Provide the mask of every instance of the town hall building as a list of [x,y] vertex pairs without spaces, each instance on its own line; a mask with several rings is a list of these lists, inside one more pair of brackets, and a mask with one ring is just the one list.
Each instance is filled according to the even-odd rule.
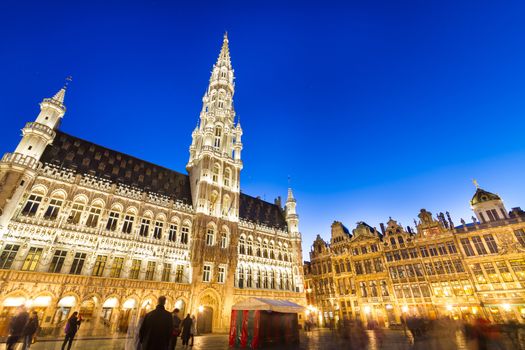
[[295,199],[290,189],[283,207],[280,198],[271,203],[241,192],[240,180],[243,164],[241,156],[243,131],[233,109],[234,71],[231,64],[228,38],[225,34],[221,50],[212,72],[203,102],[198,126],[193,130],[186,173],[177,172],[79,138],[58,129],[65,112],[66,87],[42,101],[36,120],[28,122],[22,130],[22,138],[14,152],[5,154],[0,162],[0,326],[0,335],[5,332],[8,320],[18,306],[25,305],[39,312],[43,334],[62,331],[65,319],[74,311],[79,311],[85,321],[79,331],[87,335],[101,335],[132,332],[141,314],[154,308],[158,296],[166,295],[168,309],[176,308],[197,315],[199,332],[228,331],[232,305],[251,297],[286,300],[305,305],[301,237]]

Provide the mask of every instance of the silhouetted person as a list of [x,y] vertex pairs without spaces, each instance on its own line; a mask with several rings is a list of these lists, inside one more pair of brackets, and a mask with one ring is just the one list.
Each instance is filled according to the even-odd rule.
[[165,309],[166,297],[161,295],[158,299],[158,304],[155,310],[148,313],[145,317],[139,332],[139,337],[142,348],[142,350],[167,350],[173,330],[173,319],[172,314]]
[[76,334],[81,323],[81,318],[76,316],[78,316],[78,312],[74,311],[72,315],[68,320],[65,327],[65,337],[64,341],[62,345],[62,350],[64,350],[66,346],[67,343],[68,345],[67,350],[71,349],[72,345],[72,343]]
[[193,315],[191,316],[192,322],[191,330],[190,332],[190,336],[191,342],[189,346],[192,347],[194,344],[194,337],[197,333],[197,321],[195,316]]
[[6,350],[13,350],[20,339],[22,337],[24,328],[29,318],[29,315],[24,306],[20,306],[17,311],[17,314],[12,317],[9,324],[9,335],[6,342]]
[[175,349],[177,341],[178,336],[180,336],[181,330],[181,322],[182,322],[178,315],[180,310],[176,307],[173,312],[173,328],[171,336],[169,345],[169,349],[171,350]]
[[182,325],[182,342],[183,346],[187,346],[190,336],[193,322],[190,316],[190,314],[187,314],[186,318],[183,320]]
[[23,350],[25,350],[29,349],[32,342],[33,338],[38,330],[39,326],[38,313],[35,311],[33,311],[29,320],[26,324],[23,331]]

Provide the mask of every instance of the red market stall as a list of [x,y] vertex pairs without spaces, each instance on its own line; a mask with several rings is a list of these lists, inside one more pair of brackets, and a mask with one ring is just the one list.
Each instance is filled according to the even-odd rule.
[[259,298],[251,298],[235,304],[232,308],[230,327],[229,343],[230,347],[249,348],[255,349],[263,347],[269,347],[275,345],[286,345],[299,343],[298,313],[303,311],[303,307],[290,301]]

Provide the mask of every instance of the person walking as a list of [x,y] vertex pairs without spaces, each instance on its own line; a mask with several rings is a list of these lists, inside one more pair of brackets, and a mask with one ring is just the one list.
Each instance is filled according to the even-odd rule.
[[139,339],[143,350],[167,350],[169,345],[171,336],[173,331],[173,319],[172,314],[165,309],[166,297],[161,295],[158,299],[158,304],[155,310],[151,311],[145,316],[139,332]]
[[191,344],[188,346],[193,347],[194,343],[194,337],[197,333],[197,321],[195,316],[193,315],[191,316],[192,322],[190,333]]
[[72,315],[68,320],[65,327],[65,336],[63,344],[61,349],[63,350],[66,348],[66,344],[69,344],[68,345],[67,349],[70,350],[72,346],[72,343],[76,334],[81,323],[81,317],[78,316],[78,312],[74,311]]
[[186,317],[182,322],[182,342],[183,346],[187,347],[190,336],[192,325],[192,320],[189,313]]
[[28,321],[24,328],[23,333],[23,350],[25,350],[29,349],[35,335],[38,330],[39,326],[38,314],[35,310],[31,314],[31,316]]
[[176,307],[173,312],[173,328],[172,333],[170,339],[169,350],[174,350],[176,346],[177,340],[177,339],[180,335],[181,331],[181,322],[182,322],[178,315],[180,310]]
[[19,341],[23,334],[24,328],[29,319],[29,315],[24,306],[19,306],[16,315],[11,318],[9,325],[9,335],[6,342],[6,350],[14,350],[16,345]]

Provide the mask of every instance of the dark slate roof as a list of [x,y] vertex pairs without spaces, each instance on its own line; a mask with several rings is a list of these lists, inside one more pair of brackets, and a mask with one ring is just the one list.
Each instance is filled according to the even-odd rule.
[[283,211],[279,206],[242,193],[240,195],[240,205],[239,216],[244,219],[271,227],[276,227],[285,230],[287,226],[285,220]]
[[41,158],[41,162],[48,163],[75,171],[76,173],[93,175],[113,182],[139,188],[147,192],[152,192],[167,196],[171,199],[178,200],[190,205],[192,204],[189,176],[180,173],[98,145],[58,131],[52,145],[47,146]]
[[[102,178],[115,183],[119,183],[138,188],[145,191],[164,195],[174,200],[179,200],[191,206],[192,200],[189,176],[98,145],[73,136],[60,131],[56,131],[56,136],[52,144],[46,147],[40,161],[71,170],[82,175],[88,174]],[[240,193],[240,210],[239,214],[242,219],[272,227],[287,229],[283,211],[280,206]]]

